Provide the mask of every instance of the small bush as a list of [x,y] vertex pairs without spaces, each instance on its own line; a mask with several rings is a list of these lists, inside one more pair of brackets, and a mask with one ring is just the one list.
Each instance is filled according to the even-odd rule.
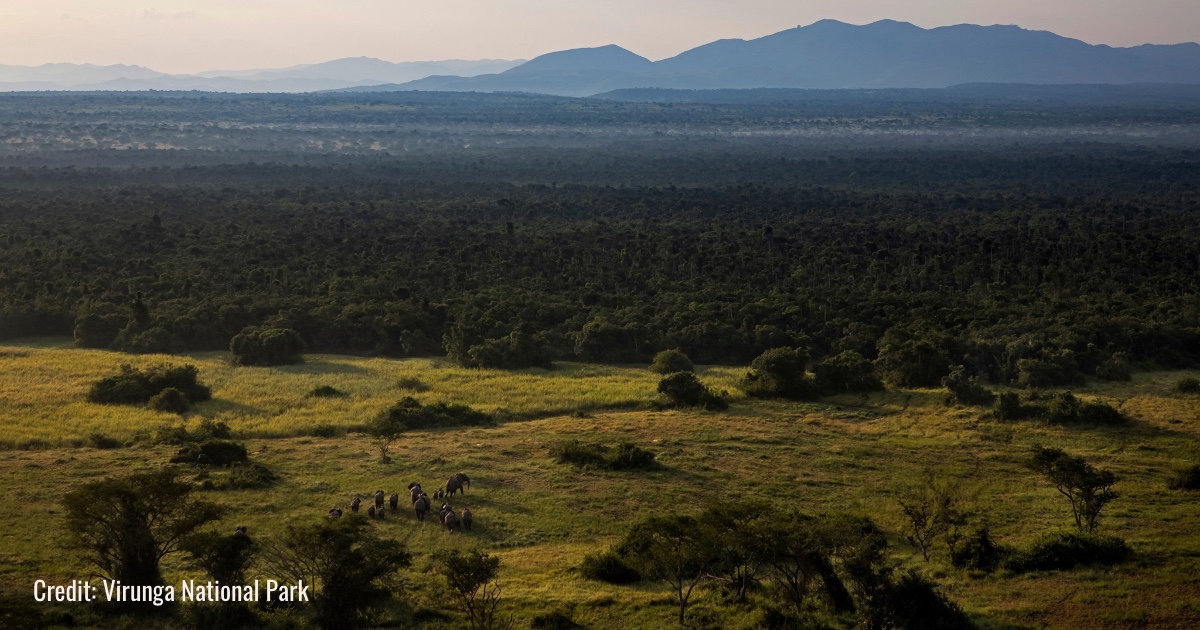
[[465,405],[440,402],[424,405],[412,397],[405,397],[384,412],[383,417],[392,422],[402,423],[404,430],[420,430],[459,426],[488,426],[496,424],[493,416]]
[[810,355],[806,348],[796,348],[775,348],[765,351],[752,362],[749,370],[743,379],[742,388],[748,395],[765,398],[774,397],[797,399],[814,398],[816,387],[805,371]]
[[92,385],[87,396],[89,402],[104,404],[120,404],[133,405],[149,403],[152,399],[168,389],[173,389],[181,393],[189,403],[203,402],[211,398],[210,388],[198,382],[198,369],[191,365],[176,366],[158,365],[150,367],[144,372],[127,365],[122,365],[120,372],[116,375],[104,378]]
[[694,372],[694,366],[688,355],[677,349],[670,349],[659,352],[654,358],[648,369],[652,372],[665,375],[680,372]]
[[1120,381],[1127,382],[1132,380],[1132,369],[1127,359],[1122,355],[1116,355],[1111,359],[1100,364],[1096,369],[1095,376],[1103,380],[1112,381]]
[[193,442],[184,444],[170,460],[171,463],[182,463],[209,466],[227,466],[246,463],[248,460],[246,448],[241,444],[226,440],[209,440],[202,442]]
[[343,430],[333,424],[323,423],[315,426],[309,431],[309,435],[314,437],[329,438],[338,437],[343,434]]
[[1114,537],[1088,533],[1060,532],[1045,535],[1033,543],[1029,549],[1013,554],[1004,564],[1005,569],[1018,573],[1040,571],[1069,569],[1082,565],[1109,565],[1118,563],[1128,558],[1132,552],[1123,539]]
[[1105,403],[1095,402],[1081,402],[1069,392],[1065,392],[1052,399],[1047,409],[1047,419],[1050,423],[1071,425],[1078,424],[1103,425],[1118,425],[1126,422],[1127,418],[1118,411]]
[[907,630],[971,630],[977,627],[960,607],[938,590],[936,584],[912,569],[901,574],[898,580],[887,590],[889,615],[892,619],[892,627]]
[[991,537],[987,527],[979,527],[962,538],[955,547],[951,554],[951,560],[954,567],[990,573],[997,569],[1012,552],[1010,548],[997,544]]
[[199,424],[196,429],[191,435],[191,441],[220,440],[228,439],[232,437],[232,432],[228,424],[222,421],[215,421],[211,419],[205,418]]
[[946,404],[958,404],[970,406],[987,406],[992,405],[996,397],[995,393],[981,385],[977,377],[968,377],[963,366],[958,366],[947,376],[942,379],[942,384],[947,388],[948,392],[946,399]]
[[149,407],[156,411],[164,413],[171,413],[182,415],[186,413],[190,408],[191,404],[185,394],[181,391],[173,387],[168,387],[152,397],[149,401]]
[[1025,405],[1021,403],[1019,395],[1015,392],[1007,392],[999,394],[991,413],[995,419],[1003,421],[1015,421],[1033,417],[1041,413],[1041,408],[1034,405]]
[[88,436],[88,441],[93,448],[100,449],[112,449],[120,447],[121,443],[117,440],[100,433],[93,433]]
[[572,440],[552,447],[551,454],[559,464],[571,464],[579,467],[618,471],[625,470],[653,470],[661,466],[656,460],[656,454],[629,442],[622,442],[615,448],[596,443],[585,443],[578,440]]
[[308,393],[306,397],[313,398],[335,398],[348,397],[347,393],[328,385],[324,385],[315,388]]
[[204,488],[215,490],[235,490],[264,488],[269,486],[279,479],[277,475],[264,465],[253,463],[232,466],[226,474],[214,479],[206,480]]
[[430,390],[429,386],[416,377],[405,377],[396,382],[396,387],[399,389],[418,393]]
[[530,623],[531,630],[573,630],[585,627],[575,622],[570,612],[562,610],[558,610],[540,614],[533,617]]
[[1200,463],[1185,469],[1178,470],[1174,472],[1167,482],[1168,488],[1175,490],[1196,490],[1200,489]]
[[585,555],[579,567],[580,574],[586,579],[620,585],[634,583],[640,581],[641,577],[638,571],[628,565],[615,553],[610,550],[602,553]]
[[1188,377],[1190,378],[1183,378],[1177,381],[1174,386],[1174,391],[1183,394],[1195,394],[1200,393],[1200,380]]
[[721,396],[715,393],[697,379],[692,372],[678,372],[665,376],[660,380],[657,391],[666,396],[672,406],[681,407],[702,407],[711,411],[720,411],[728,408],[728,402]]

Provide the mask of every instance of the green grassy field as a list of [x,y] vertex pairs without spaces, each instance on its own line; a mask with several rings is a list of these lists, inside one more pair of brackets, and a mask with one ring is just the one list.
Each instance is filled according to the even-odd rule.
[[[213,386],[214,400],[199,406],[186,422],[215,417],[227,422],[257,460],[278,472],[282,481],[266,490],[206,492],[206,496],[233,509],[219,529],[245,524],[259,539],[269,539],[290,524],[320,519],[330,507],[346,505],[353,493],[401,492],[411,480],[437,486],[457,470],[472,475],[472,489],[456,506],[470,506],[477,520],[474,533],[452,536],[405,513],[374,525],[384,533],[406,541],[417,557],[408,575],[410,600],[427,611],[442,609],[439,578],[429,571],[429,553],[443,548],[483,548],[501,556],[505,606],[523,627],[538,612],[570,608],[578,622],[596,628],[671,627],[675,614],[666,589],[651,584],[623,588],[581,579],[573,570],[583,556],[616,541],[631,522],[654,513],[697,510],[707,502],[732,497],[756,498],[809,512],[847,511],[868,515],[894,533],[903,525],[895,494],[931,468],[962,481],[974,509],[1003,544],[1025,544],[1044,532],[1067,527],[1071,518],[1065,499],[1021,465],[1034,443],[1061,447],[1121,476],[1117,498],[1102,518],[1104,532],[1125,538],[1137,553],[1133,560],[1115,567],[977,578],[952,567],[942,547],[927,565],[897,533],[891,547],[898,562],[923,568],[981,624],[993,628],[1200,628],[1200,514],[1197,495],[1167,490],[1165,480],[1171,470],[1200,460],[1200,398],[1169,393],[1182,372],[1138,374],[1132,383],[1100,383],[1074,390],[1082,397],[1104,399],[1136,419],[1130,426],[1102,429],[991,422],[977,409],[945,406],[938,390],[902,391],[840,397],[804,404],[745,400],[736,389],[737,368],[702,368],[702,380],[734,395],[727,413],[651,411],[657,377],[641,368],[565,364],[553,371],[492,372],[453,368],[438,359],[392,360],[315,355],[302,365],[280,368],[233,368],[218,353],[181,357],[142,357],[71,349],[60,339],[0,347],[0,424],[5,450],[0,451],[0,495],[8,509],[0,513],[0,588],[28,594],[34,579],[67,580],[89,573],[80,559],[65,551],[61,496],[81,482],[165,463],[176,449],[139,438],[176,419],[144,410],[84,403],[87,385],[125,363],[188,362],[201,367],[201,380]],[[327,439],[307,435],[320,424],[354,428],[406,394],[426,401],[445,400],[500,411],[509,419],[496,427],[411,433],[393,448],[394,463],[381,465],[368,438],[355,432]],[[580,472],[554,463],[547,452],[554,443],[576,437],[614,442],[628,438],[658,453],[665,469],[640,473]],[[737,616],[722,617],[711,593],[702,592],[694,598],[697,614],[736,627]],[[96,431],[129,443],[124,449],[100,450],[82,445]],[[331,385],[352,394],[347,399],[317,400],[304,395],[318,385]],[[167,561],[168,577],[187,572],[174,556]],[[425,391],[399,388],[400,379],[419,379]],[[431,624],[454,628],[450,611],[445,620]]]

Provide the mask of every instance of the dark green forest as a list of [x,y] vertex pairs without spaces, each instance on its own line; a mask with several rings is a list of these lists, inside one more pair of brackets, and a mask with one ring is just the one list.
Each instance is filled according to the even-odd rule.
[[307,350],[403,356],[445,354],[467,365],[526,367],[561,359],[621,363],[647,362],[660,350],[678,348],[698,363],[744,364],[771,347],[811,346],[814,360],[852,350],[872,360],[890,382],[937,385],[955,364],[995,382],[1069,384],[1087,376],[1127,378],[1129,370],[1192,366],[1200,359],[1200,99],[1155,97],[1153,108],[1127,95],[1090,105],[1086,95],[1060,98],[904,94],[815,95],[733,104],[652,103],[507,95],[370,94],[360,95],[33,94],[0,96],[0,338],[72,334],[80,346],[149,353],[223,349],[246,327],[296,330]]

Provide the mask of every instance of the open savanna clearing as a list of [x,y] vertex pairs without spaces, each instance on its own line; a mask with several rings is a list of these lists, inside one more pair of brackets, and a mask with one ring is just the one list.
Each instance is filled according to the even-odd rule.
[[[0,451],[0,499],[11,508],[0,513],[0,588],[26,595],[36,578],[62,582],[91,572],[74,553],[67,553],[61,496],[83,482],[165,464],[177,449],[148,439],[156,429],[179,420],[142,409],[93,405],[83,401],[88,385],[126,363],[142,366],[162,361],[196,364],[215,397],[185,418],[190,427],[206,417],[226,421],[256,460],[281,476],[268,490],[206,491],[205,496],[232,509],[217,529],[245,525],[260,542],[277,538],[289,524],[313,522],[358,494],[402,492],[410,480],[436,487],[458,470],[474,481],[467,495],[453,502],[475,512],[474,532],[450,535],[430,521],[421,527],[406,509],[372,525],[385,535],[406,541],[416,560],[405,573],[410,603],[431,626],[456,627],[439,576],[429,571],[431,553],[446,548],[483,548],[502,557],[503,604],[523,628],[535,614],[570,608],[576,621],[595,628],[670,627],[676,614],[666,589],[653,583],[624,587],[583,580],[575,570],[582,557],[615,543],[632,523],[653,513],[696,512],[708,503],[755,498],[811,513],[848,512],[869,516],[890,531],[894,560],[926,571],[985,628],[1200,628],[1200,518],[1196,494],[1167,490],[1166,479],[1172,470],[1200,460],[1200,399],[1170,393],[1181,372],[1136,374],[1132,383],[1098,383],[1074,390],[1081,398],[1105,400],[1135,419],[1120,428],[1059,427],[1036,422],[1000,423],[985,419],[982,409],[947,406],[937,390],[897,391],[829,398],[813,404],[741,399],[735,368],[701,368],[701,379],[734,397],[729,412],[654,411],[656,376],[641,368],[564,364],[552,371],[495,372],[454,368],[437,359],[393,360],[314,355],[303,365],[279,368],[233,368],[220,354],[151,358],[69,348],[56,340],[0,347],[0,424],[8,450]],[[961,482],[971,507],[1001,543],[1019,545],[1070,524],[1069,506],[1054,488],[1023,466],[1033,444],[1060,447],[1120,476],[1119,495],[1101,517],[1103,532],[1126,539],[1135,558],[1116,567],[980,577],[952,567],[940,544],[928,564],[906,543],[896,494],[931,470]],[[469,404],[510,418],[494,427],[411,432],[392,448],[393,463],[381,464],[369,438],[353,430],[404,395]],[[627,439],[656,452],[664,469],[650,472],[590,472],[556,464],[548,452],[553,445],[572,438],[613,443]],[[715,592],[703,589],[694,599],[694,616],[720,627],[738,627],[746,615],[718,604]],[[98,431],[128,444],[108,451],[80,445]],[[310,399],[305,393],[324,384],[350,393],[346,399]],[[174,555],[164,565],[169,581],[193,573]],[[319,424],[349,429],[335,438],[308,435]]]

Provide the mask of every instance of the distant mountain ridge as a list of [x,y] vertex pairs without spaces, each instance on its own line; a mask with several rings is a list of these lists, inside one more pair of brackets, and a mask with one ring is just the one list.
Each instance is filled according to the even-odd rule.
[[1146,45],[1122,48],[1087,43],[1048,32],[1001,25],[987,26],[964,24],[927,29],[890,19],[859,26],[832,20],[823,20],[752,40],[721,39],[655,62],[615,45],[550,52],[528,61],[484,60],[393,63],[363,56],[280,69],[204,72],[193,75],[170,75],[139,66],[97,66],[86,64],[48,64],[36,67],[0,66],[0,90],[194,90],[240,92],[373,91],[428,91],[529,92],[563,96],[588,96],[630,89],[712,90],[770,88],[815,89],[943,88],[963,84],[1200,84],[1200,44]]
[[394,63],[367,57],[355,57],[278,69],[203,72],[192,75],[175,75],[159,72],[140,66],[118,65],[104,66],[62,63],[27,66],[0,65],[0,91],[47,90],[192,90],[238,92],[301,92],[326,90],[352,86],[411,81],[434,75],[454,74],[465,77],[481,74],[502,72],[523,63],[523,60],[456,60]]
[[370,88],[376,90],[528,91],[569,96],[583,96],[629,88],[722,89],[749,88],[862,89],[883,88],[939,88],[968,83],[1083,84],[1200,83],[1200,44],[1145,45],[1128,48],[1093,45],[1044,31],[1033,31],[1014,26],[959,25],[925,29],[908,23],[884,20],[859,27],[829,19],[751,40],[728,39],[712,42],[655,63],[615,46],[549,53],[502,73],[470,77],[434,76],[398,85]]

